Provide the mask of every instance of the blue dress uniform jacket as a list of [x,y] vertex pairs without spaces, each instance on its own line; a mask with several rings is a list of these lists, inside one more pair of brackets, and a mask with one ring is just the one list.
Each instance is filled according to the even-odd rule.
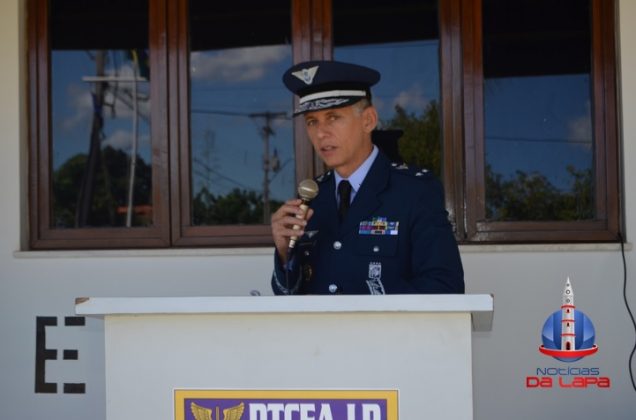
[[311,203],[314,212],[288,263],[284,266],[276,253],[272,287],[275,294],[385,294],[434,293],[464,293],[463,271],[458,249],[444,206],[443,190],[441,184],[432,174],[390,162],[386,156],[379,153],[355,197],[344,221],[339,223],[333,170],[318,178],[319,194]]

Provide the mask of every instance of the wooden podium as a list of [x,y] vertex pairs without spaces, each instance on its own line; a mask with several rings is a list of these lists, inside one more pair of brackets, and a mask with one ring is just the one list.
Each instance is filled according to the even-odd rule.
[[[181,407],[183,400],[175,400],[175,390],[206,391],[231,391],[237,402],[241,397],[240,390],[278,402],[291,395],[300,401],[312,392],[321,392],[338,402],[338,391],[353,396],[378,390],[394,391],[397,396],[397,412],[402,420],[440,419],[471,419],[473,414],[472,389],[471,330],[490,330],[493,316],[493,298],[489,295],[387,295],[383,296],[323,296],[152,298],[78,298],[76,304],[77,315],[104,316],[105,342],[106,412],[108,420],[145,419],[201,419],[222,420],[217,407],[216,415],[196,417],[190,411],[198,407]],[[247,401],[242,415],[233,417],[241,420],[288,419],[282,414],[270,417],[256,415],[258,406],[250,407]],[[333,415],[334,420],[379,420],[377,413],[355,415],[354,407],[348,416]],[[329,419],[328,415],[309,411],[307,407],[303,416],[298,412],[289,419]],[[398,414],[386,415],[387,420],[397,419]]]

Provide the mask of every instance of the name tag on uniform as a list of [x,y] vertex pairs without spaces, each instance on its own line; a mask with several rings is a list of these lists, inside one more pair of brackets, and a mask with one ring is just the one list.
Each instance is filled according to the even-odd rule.
[[399,221],[388,221],[386,217],[375,217],[369,221],[364,221],[360,222],[359,231],[359,235],[387,235],[391,236],[398,235]]

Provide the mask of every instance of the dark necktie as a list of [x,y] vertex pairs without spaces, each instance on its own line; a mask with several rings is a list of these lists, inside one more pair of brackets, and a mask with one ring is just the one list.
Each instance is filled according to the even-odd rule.
[[338,211],[340,222],[342,222],[345,218],[350,205],[351,193],[352,188],[350,183],[346,180],[342,180],[338,185],[339,207]]

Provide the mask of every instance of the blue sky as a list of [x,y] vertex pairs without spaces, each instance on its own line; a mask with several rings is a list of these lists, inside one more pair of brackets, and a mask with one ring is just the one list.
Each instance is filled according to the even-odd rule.
[[[205,110],[215,112],[242,113],[281,112],[291,115],[292,97],[282,84],[282,74],[292,64],[290,47],[276,46],[247,49],[239,49],[196,53],[191,65],[192,83],[192,110]],[[335,59],[369,65],[379,70],[384,75],[374,91],[374,101],[383,119],[387,119],[392,115],[395,104],[399,103],[411,112],[422,113],[429,101],[439,97],[439,84],[437,66],[437,42],[413,42],[398,44],[336,48]],[[265,119],[194,112],[192,118],[193,155],[199,160],[205,159],[213,170],[208,172],[212,180],[211,191],[225,193],[239,184],[261,192],[263,181],[262,159],[264,152],[263,143],[259,133]],[[272,197],[283,201],[295,194],[292,130],[291,119],[279,119],[272,125],[276,134],[270,138],[271,151],[276,149],[283,168],[271,181]],[[203,185],[205,177],[195,180],[194,192]],[[220,172],[227,178],[214,177],[214,172]]]
[[[96,73],[95,63],[86,51],[61,51],[57,50],[52,52],[52,75],[53,81],[52,100],[53,168],[57,169],[71,157],[79,153],[88,154],[90,140],[93,110],[93,104],[91,94],[94,84],[85,80],[84,77],[94,77]],[[102,144],[129,151],[132,138],[132,108],[130,100],[126,104],[120,100],[116,100],[115,96],[125,96],[125,91],[132,89],[132,83],[121,82],[115,94],[109,92],[105,97],[105,102],[114,104],[114,107],[104,107],[104,137]],[[141,81],[137,85],[139,99],[137,103],[139,113],[138,122],[138,153],[146,162],[150,162],[150,128],[148,122],[150,102],[144,98],[148,97],[149,83]],[[105,68],[106,75],[126,77],[132,78],[132,67],[124,57],[124,52],[117,51],[108,53]]]
[[579,170],[591,168],[593,164],[591,113],[589,93],[590,85],[589,75],[565,75],[488,79],[485,83],[484,91],[485,119],[484,126],[486,142],[486,161],[491,164],[494,171],[509,177],[518,169],[527,173],[541,173],[548,177],[553,185],[564,190],[569,188],[571,179],[566,170],[567,165],[572,165]]
[[[264,143],[261,134],[265,118],[253,118],[246,114],[269,112],[286,113],[288,117],[273,120],[271,127],[274,132],[270,137],[270,153],[277,152],[282,167],[278,174],[270,173],[271,198],[283,200],[295,195],[295,188],[291,113],[292,97],[282,84],[281,75],[292,63],[290,45],[279,45],[196,52],[191,54],[191,136],[195,173],[193,179],[194,195],[205,185],[215,194],[225,194],[236,187],[262,192]],[[509,178],[518,170],[544,173],[558,188],[566,188],[570,180],[564,168],[570,163],[580,170],[592,166],[589,84],[588,75],[557,76],[487,79],[484,87],[486,158],[495,171]],[[382,79],[373,89],[375,103],[383,120],[390,119],[396,103],[419,116],[431,100],[439,101],[439,54],[437,40],[402,43],[335,47],[334,59],[367,65],[381,71]],[[53,51],[53,127],[54,149],[53,164],[56,169],[71,156],[88,151],[92,118],[91,85],[81,79],[95,74],[95,64],[85,51]],[[104,144],[130,151],[132,119],[131,107],[115,100],[115,118],[107,108]],[[147,121],[149,101],[142,99],[138,102],[140,114],[139,154],[147,163],[150,159],[149,127]],[[132,76],[131,66],[120,53],[110,55],[106,73]],[[138,83],[140,96],[148,96],[148,83]],[[120,94],[131,84],[120,84]],[[112,94],[106,100],[113,102]]]

